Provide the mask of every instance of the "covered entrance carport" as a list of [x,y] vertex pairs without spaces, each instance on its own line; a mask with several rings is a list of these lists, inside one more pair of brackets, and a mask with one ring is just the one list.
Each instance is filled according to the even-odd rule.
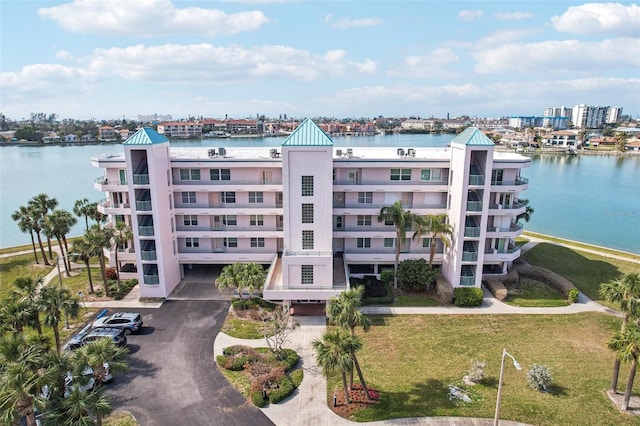
[[221,292],[218,291],[215,282],[225,265],[211,264],[182,264],[183,277],[178,285],[169,296],[167,300],[230,300],[233,293],[233,289],[226,289]]

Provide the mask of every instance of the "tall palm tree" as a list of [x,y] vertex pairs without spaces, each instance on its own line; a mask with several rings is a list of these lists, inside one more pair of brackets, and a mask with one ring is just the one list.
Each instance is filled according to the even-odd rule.
[[33,322],[34,315],[37,315],[37,310],[27,302],[13,299],[14,298],[8,298],[4,300],[0,306],[0,325],[2,329],[17,334],[22,334],[25,326],[26,326]]
[[133,237],[133,233],[130,227],[129,227],[123,222],[117,223],[113,232],[112,239],[113,243],[115,246],[115,257],[116,271],[117,285],[118,291],[120,288],[120,266],[119,262],[118,257],[119,248],[125,246]]
[[90,261],[92,254],[92,248],[87,241],[85,236],[78,238],[73,240],[72,245],[73,257],[82,260],[85,265],[87,273],[89,286],[89,293],[93,295],[94,291],[91,270],[90,265]]
[[254,292],[262,290],[265,280],[267,272],[260,264],[252,263],[248,263],[244,265],[244,270],[242,273],[242,284],[244,288],[246,288],[249,294],[249,299],[251,299]]
[[43,260],[45,265],[50,266],[50,264],[46,254],[42,240],[41,231],[42,233],[42,222],[44,218],[42,211],[30,201],[26,209],[31,219],[31,223],[34,234],[35,233]]
[[71,263],[66,236],[70,231],[72,227],[78,221],[70,212],[60,209],[56,209],[46,217],[43,224],[45,229],[57,239],[62,259],[67,276],[70,276]]
[[[625,331],[631,318],[638,318],[640,315],[640,273],[630,273],[600,285],[600,295],[606,300],[619,305],[624,315],[620,331],[622,335]],[[617,387],[620,365],[620,359],[616,357],[614,364],[613,375],[610,390],[617,393]]]
[[39,307],[41,312],[44,316],[43,321],[44,325],[53,329],[57,352],[59,352],[61,345],[59,329],[60,321],[63,313],[69,317],[76,318],[79,312],[79,306],[77,298],[72,295],[69,289],[56,286],[45,286],[40,291]]
[[33,220],[30,214],[29,209],[25,206],[20,206],[12,215],[12,220],[16,221],[21,232],[25,233],[29,232],[32,244],[33,253],[34,255],[36,264],[39,264],[39,261],[35,244],[34,233],[33,234],[34,227]]
[[418,216],[409,211],[405,211],[401,201],[396,201],[393,205],[382,207],[377,218],[378,222],[392,222],[396,230],[396,251],[394,265],[394,288],[397,288],[397,272],[401,248],[406,243],[406,231],[411,229],[412,225],[418,220]]
[[344,337],[349,335],[340,329],[335,329],[324,333],[321,340],[317,339],[313,340],[312,345],[316,352],[316,363],[322,370],[324,375],[328,377],[338,371],[341,373],[346,404],[350,404],[349,394],[349,390],[347,385],[346,374],[351,368],[352,364],[352,358],[350,353],[346,350],[344,342]]
[[99,260],[106,297],[111,297],[106,275],[106,269],[104,253],[103,249],[111,247],[112,232],[113,232],[112,228],[103,228],[98,224],[90,226],[89,230],[85,233],[84,238],[91,249],[91,256],[97,256]]
[[534,208],[529,205],[529,200],[527,199],[520,199],[518,201],[526,206],[524,212],[520,214],[516,217],[516,223],[517,223],[522,219],[526,221],[527,222],[529,222],[531,217],[534,212]]
[[626,362],[631,362],[631,366],[621,408],[625,412],[628,408],[633,386],[640,353],[640,330],[637,324],[632,323],[623,331],[617,332],[608,343],[608,347],[616,352],[616,358]]
[[453,229],[448,222],[448,218],[446,214],[441,214],[437,215],[427,215],[418,219],[417,222],[417,229],[413,237],[415,239],[420,239],[426,234],[431,234],[430,245],[429,266],[432,267],[435,254],[436,246],[438,239],[442,243],[445,248],[449,248],[451,244],[451,236],[453,233]]
[[[41,219],[42,221],[48,215],[49,211],[55,209],[58,205],[58,201],[54,198],[50,198],[46,193],[40,193],[32,198],[29,202],[29,205],[35,207],[33,208],[39,210]],[[51,236],[47,235],[47,243],[48,247],[49,257],[52,258]]]
[[101,213],[98,209],[98,204],[99,203],[95,202],[90,204],[87,208],[88,213],[90,218],[94,220],[99,227],[101,227],[101,224],[107,220],[107,216]]
[[[355,336],[355,330],[356,326],[361,326],[366,331],[370,330],[371,323],[368,317],[362,313],[359,309],[362,304],[362,297],[364,290],[364,286],[359,286],[340,293],[339,296],[332,297],[329,302],[328,310],[329,323],[350,331],[351,336]],[[350,372],[350,380],[349,382],[350,388],[353,388],[353,367]]]
[[105,363],[109,365],[109,373],[114,374],[128,369],[128,365],[126,361],[128,354],[128,350],[123,347],[116,347],[110,339],[104,338],[95,341],[83,346],[74,352],[72,360],[74,366],[73,371],[79,375],[88,366],[92,368],[96,387],[100,387],[104,381],[107,374]]
[[[357,336],[349,334],[342,337],[342,343],[345,351],[350,354],[352,365],[350,368],[351,372],[351,377],[353,377],[353,367],[355,366],[358,376],[367,400],[372,399],[370,394],[366,383],[359,363],[357,358],[356,353],[362,349],[363,344],[361,339]],[[353,388],[353,378],[351,378],[351,388]]]
[[91,204],[87,198],[83,198],[75,201],[73,209],[74,214],[79,217],[84,217],[85,221],[85,231],[89,229],[88,220],[92,212],[91,208]]

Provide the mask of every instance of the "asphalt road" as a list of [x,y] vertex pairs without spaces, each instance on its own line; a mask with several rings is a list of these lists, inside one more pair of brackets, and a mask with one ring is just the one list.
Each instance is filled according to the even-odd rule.
[[144,326],[141,333],[128,335],[128,345],[131,352],[129,359],[129,370],[115,376],[114,382],[105,387],[114,409],[123,409],[131,412],[142,426],[168,426],[251,425],[274,425],[264,414],[233,388],[217,369],[213,355],[213,342],[223,323],[229,308],[229,302],[217,300],[167,300],[160,309],[137,309],[143,316]]

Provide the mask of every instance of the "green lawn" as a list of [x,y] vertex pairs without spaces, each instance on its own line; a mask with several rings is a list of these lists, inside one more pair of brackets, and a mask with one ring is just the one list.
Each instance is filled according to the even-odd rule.
[[246,319],[239,318],[228,315],[222,328],[221,331],[230,336],[238,338],[249,339],[265,338],[258,330],[263,324],[258,322]]
[[557,290],[551,286],[536,280],[521,277],[518,285],[508,287],[508,296],[505,302],[513,306],[528,307],[551,307],[566,306],[570,304],[565,297]]
[[48,274],[55,266],[47,266],[42,263],[42,259],[40,257],[40,265],[35,265],[33,254],[21,255],[4,258],[0,258],[0,298],[7,294],[12,287],[15,279],[21,277],[32,277],[36,279],[42,278]]
[[640,264],[601,256],[548,243],[540,243],[524,254],[524,258],[533,265],[541,266],[551,270],[563,276],[573,282],[578,289],[590,298],[611,307],[615,307],[605,302],[599,295],[599,288],[600,284],[619,277],[624,274],[640,271]]
[[[609,385],[614,356],[606,347],[606,341],[621,324],[618,318],[596,313],[571,315],[479,315],[457,316],[434,315],[414,316],[371,316],[374,324],[369,332],[360,334],[365,342],[359,358],[365,377],[381,394],[381,402],[354,415],[356,421],[367,421],[409,417],[450,416],[493,418],[494,414],[502,347],[506,349],[523,365],[523,371],[517,371],[510,362],[506,364],[500,418],[538,425],[638,425],[638,419],[618,412],[604,394]],[[473,403],[456,405],[448,400],[448,385],[462,385],[462,377],[468,372],[472,358],[487,362],[485,383],[471,388]],[[524,373],[535,363],[550,366],[555,383],[550,394],[540,393],[529,388]],[[329,381],[327,397],[329,402],[334,388],[342,385],[337,376]],[[625,385],[629,368],[625,363],[622,368],[620,384]],[[640,394],[640,380],[636,380],[634,394]]]
[[410,294],[402,294],[397,296],[395,302],[391,306],[395,307],[418,306],[437,306],[441,304],[428,295],[424,294]]
[[517,237],[520,238],[530,236],[553,242],[575,246],[575,247],[599,251],[599,252],[611,254],[628,257],[633,259],[640,260],[640,254],[626,252],[608,248],[592,245],[585,243],[568,240],[552,236],[542,234],[538,234],[530,231],[525,231],[522,237]]

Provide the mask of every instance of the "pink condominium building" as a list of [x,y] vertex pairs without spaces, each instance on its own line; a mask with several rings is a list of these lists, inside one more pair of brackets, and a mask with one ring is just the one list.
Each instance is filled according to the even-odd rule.
[[[513,153],[494,152],[494,143],[476,128],[468,128],[453,139],[448,148],[334,148],[332,139],[308,118],[277,148],[170,148],[169,140],[150,128],[142,128],[124,143],[124,154],[92,157],[92,165],[104,169],[104,175],[96,180],[95,187],[106,194],[106,200],[99,205],[100,211],[108,215],[110,226],[123,220],[134,232],[128,248],[119,250],[118,261],[132,270],[139,281],[141,297],[166,297],[196,265],[224,265],[239,262],[256,262],[270,267],[263,291],[265,299],[286,303],[323,302],[349,287],[349,277],[376,274],[394,264],[396,238],[394,224],[377,221],[381,208],[400,200],[404,208],[420,215],[446,213],[454,231],[449,249],[438,243],[434,262],[452,287],[481,285],[483,274],[503,274],[521,253],[513,239],[522,233],[522,226],[516,223],[516,217],[526,209],[519,199],[520,192],[527,189],[528,183],[520,174],[522,168],[530,166],[530,158]],[[399,260],[429,258],[430,234],[416,240],[409,230]],[[113,251],[108,256],[113,267],[115,260]]]

